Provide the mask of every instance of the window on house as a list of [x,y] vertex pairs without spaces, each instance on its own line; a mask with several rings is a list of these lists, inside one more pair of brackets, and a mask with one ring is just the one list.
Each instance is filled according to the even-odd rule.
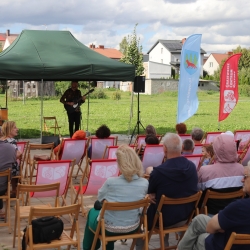
[[163,54],[163,48],[161,48],[161,54]]
[[213,67],[213,62],[210,62],[209,65],[211,67]]

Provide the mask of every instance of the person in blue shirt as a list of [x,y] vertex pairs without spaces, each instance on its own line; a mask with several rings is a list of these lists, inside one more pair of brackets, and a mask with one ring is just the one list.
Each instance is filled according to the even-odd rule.
[[[204,215],[199,215],[194,218],[184,236],[178,245],[178,250],[223,250],[225,247],[230,236],[233,231],[239,234],[250,234],[250,212],[249,214],[250,206],[250,201],[249,197],[244,199],[239,199],[231,203],[222,210],[211,218],[211,217]],[[246,166],[244,170],[244,176],[242,179],[243,186],[243,190],[246,194],[250,195],[250,166]],[[245,250],[250,249],[250,245],[233,245],[232,250]]]

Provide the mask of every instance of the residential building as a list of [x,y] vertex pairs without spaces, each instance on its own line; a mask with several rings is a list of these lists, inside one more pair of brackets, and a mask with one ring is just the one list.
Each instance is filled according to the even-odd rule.
[[209,75],[213,75],[214,73],[219,67],[223,60],[225,60],[230,56],[234,53],[233,52],[229,52],[227,53],[222,54],[218,53],[211,53],[207,59],[203,66],[203,68],[208,74]]
[[20,34],[11,34],[9,29],[8,31],[7,29],[6,33],[0,33],[0,37],[3,36],[1,37],[5,37],[4,44],[2,50],[4,50],[10,46],[15,40],[19,35]]
[[[163,64],[167,65],[171,65],[172,71],[173,69],[173,74],[179,74],[180,69],[181,53],[182,47],[186,39],[187,38],[185,38],[180,41],[181,40],[167,40],[159,39],[151,48],[147,53],[148,55],[149,53],[149,61]],[[203,58],[205,53],[206,55],[206,53],[201,47],[200,51],[200,55],[201,69],[200,74],[202,77],[203,73],[203,67],[202,69],[203,63]]]

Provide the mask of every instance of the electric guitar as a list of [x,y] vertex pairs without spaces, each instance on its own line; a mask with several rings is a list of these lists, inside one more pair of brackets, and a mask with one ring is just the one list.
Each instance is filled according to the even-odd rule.
[[78,99],[73,101],[74,102],[73,106],[65,104],[64,103],[64,108],[65,108],[67,112],[71,113],[75,112],[77,108],[81,106],[82,102],[81,101],[83,96],[86,96],[94,91],[94,87],[92,90],[91,88],[88,92]]

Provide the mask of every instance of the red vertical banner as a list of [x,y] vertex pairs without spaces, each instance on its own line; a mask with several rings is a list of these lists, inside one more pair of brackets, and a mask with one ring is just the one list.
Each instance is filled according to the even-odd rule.
[[220,82],[220,97],[219,118],[219,122],[227,118],[228,116],[232,111],[236,105],[238,101],[238,62],[241,56],[241,54],[235,54],[233,55],[227,59],[221,71]]

